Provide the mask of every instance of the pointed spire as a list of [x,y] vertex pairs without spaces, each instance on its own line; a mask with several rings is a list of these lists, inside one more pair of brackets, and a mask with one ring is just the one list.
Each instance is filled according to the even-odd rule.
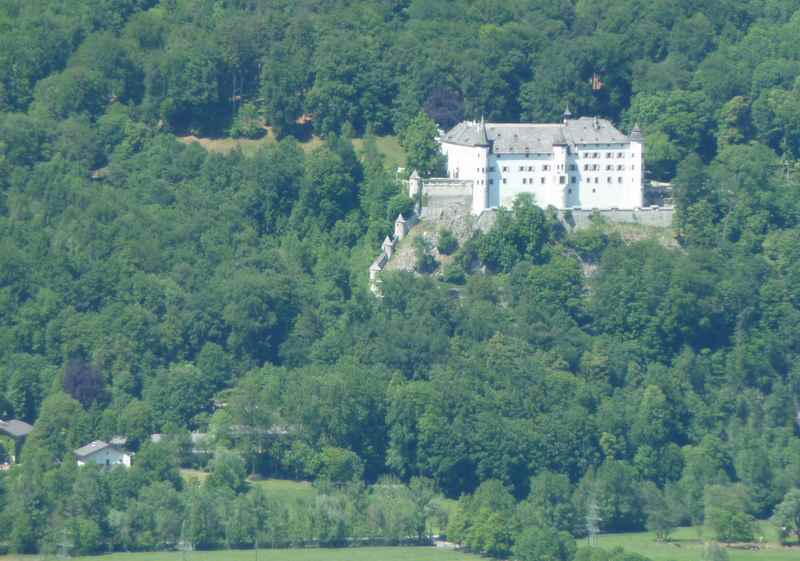
[[410,176],[410,179],[414,180],[415,179],[420,179],[420,175],[418,174],[418,170],[415,168],[412,172]]
[[382,245],[384,246],[393,244],[392,243],[392,242],[388,235],[387,235],[384,240]]
[[476,146],[489,146],[488,136],[486,131],[485,120],[483,114],[480,122],[478,125],[478,132],[476,142]]
[[400,213],[397,218],[395,222],[398,223],[404,223],[406,222],[402,215],[402,213]]
[[563,113],[563,123],[566,124],[567,120],[571,119],[572,115],[571,111],[570,111],[568,103],[567,103],[565,107],[565,109]]
[[631,141],[640,142],[643,140],[643,135],[638,122],[636,122],[629,136]]

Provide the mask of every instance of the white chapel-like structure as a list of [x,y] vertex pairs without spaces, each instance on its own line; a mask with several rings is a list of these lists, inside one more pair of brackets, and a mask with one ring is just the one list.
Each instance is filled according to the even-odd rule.
[[531,193],[540,207],[552,206],[558,209],[637,209],[644,206],[644,140],[638,125],[626,136],[608,120],[595,117],[573,118],[568,109],[564,114],[562,124],[506,124],[464,121],[440,137],[441,150],[447,157],[448,180],[472,186],[472,213],[478,215],[487,209],[510,206],[516,196],[522,193]]

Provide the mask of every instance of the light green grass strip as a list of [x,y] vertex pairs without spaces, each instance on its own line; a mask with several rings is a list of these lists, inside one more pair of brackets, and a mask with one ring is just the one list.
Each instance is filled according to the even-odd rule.
[[[185,561],[480,561],[480,557],[459,552],[438,549],[431,547],[366,547],[360,548],[315,549],[289,549],[259,550],[257,558],[255,550],[227,550],[203,552],[186,552]],[[109,555],[73,558],[84,561],[181,561],[185,558],[181,552],[159,552],[155,553],[118,553]],[[44,561],[45,557],[30,555],[32,556],[0,556],[0,561]]]

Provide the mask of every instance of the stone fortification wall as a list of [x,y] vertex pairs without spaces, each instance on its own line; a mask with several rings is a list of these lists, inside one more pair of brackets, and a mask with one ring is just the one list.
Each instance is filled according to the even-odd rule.
[[423,193],[423,208],[432,213],[457,211],[465,210],[471,212],[473,193],[473,182],[466,180],[460,180],[441,178],[432,178],[424,182]]
[[582,229],[592,225],[592,215],[598,215],[609,222],[639,224],[647,226],[667,228],[672,226],[674,207],[670,206],[648,207],[638,209],[606,209],[600,210],[582,209],[558,210],[560,220],[570,229]]
[[[592,217],[597,216],[611,223],[623,223],[638,224],[652,227],[671,228],[674,212],[674,207],[668,206],[623,210],[611,209],[595,210],[583,209],[557,210],[558,216],[562,223],[570,230],[584,229],[592,225]],[[470,231],[479,230],[486,233],[496,224],[497,209],[487,209],[478,216],[471,216],[456,209],[438,209],[423,208],[421,218],[437,226],[450,229],[460,238],[467,238]]]

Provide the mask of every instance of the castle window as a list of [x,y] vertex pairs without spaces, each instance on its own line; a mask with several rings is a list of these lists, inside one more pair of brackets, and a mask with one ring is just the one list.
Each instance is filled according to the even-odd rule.
[[566,177],[562,175],[560,176],[559,177],[559,183],[561,184],[565,184],[566,180]]
[[545,177],[541,177],[541,184],[545,184]]
[[502,181],[503,184],[506,184],[507,182],[507,178],[503,178]]
[[527,184],[527,178],[523,178],[522,181],[522,183],[523,185]]
[[599,178],[597,177],[594,178],[594,182],[595,184],[599,183]]
[[508,172],[509,170],[508,166],[503,166],[502,169],[503,172]]
[[519,166],[519,171],[522,172],[526,169],[525,168],[524,166]]
[[597,171],[599,170],[599,166],[598,164],[594,164],[592,169],[594,170],[592,171]]
[[613,158],[613,153],[609,152],[607,152],[606,155],[607,158]]
[[584,164],[584,171],[588,171],[589,169],[589,164]]
[[618,158],[622,158],[624,157],[624,153],[623,152],[619,152],[617,155]]
[[618,171],[620,171],[624,170],[624,165],[618,165],[617,168]]
[[635,165],[632,165],[631,168],[631,170],[634,170],[635,169]]
[[612,178],[610,177],[607,178],[607,183],[612,183]]
[[570,194],[572,193],[572,189],[570,187],[568,190],[569,195]]
[[493,185],[494,181],[493,179],[489,179],[489,185]]
[[592,156],[593,158],[597,158],[599,157],[599,153],[598,152],[594,152]]
[[528,166],[528,170],[529,172],[533,172],[534,170],[534,166]]
[[490,172],[494,172],[495,170],[494,166],[490,166],[489,169]]
[[570,164],[569,166],[569,170],[571,171],[575,171],[577,168],[578,167],[574,164]]
[[621,183],[619,184],[623,183],[623,177],[619,176],[621,177],[618,177],[618,183]]
[[610,164],[606,166],[606,170],[609,171],[613,170],[613,165],[610,165]]
[[549,171],[550,167],[550,166],[546,164],[544,165],[543,166],[543,171]]
[[575,182],[576,184],[577,180],[575,176],[571,176],[570,181],[570,182],[574,184]]
[[596,193],[596,189],[594,187],[592,190],[592,193]]

